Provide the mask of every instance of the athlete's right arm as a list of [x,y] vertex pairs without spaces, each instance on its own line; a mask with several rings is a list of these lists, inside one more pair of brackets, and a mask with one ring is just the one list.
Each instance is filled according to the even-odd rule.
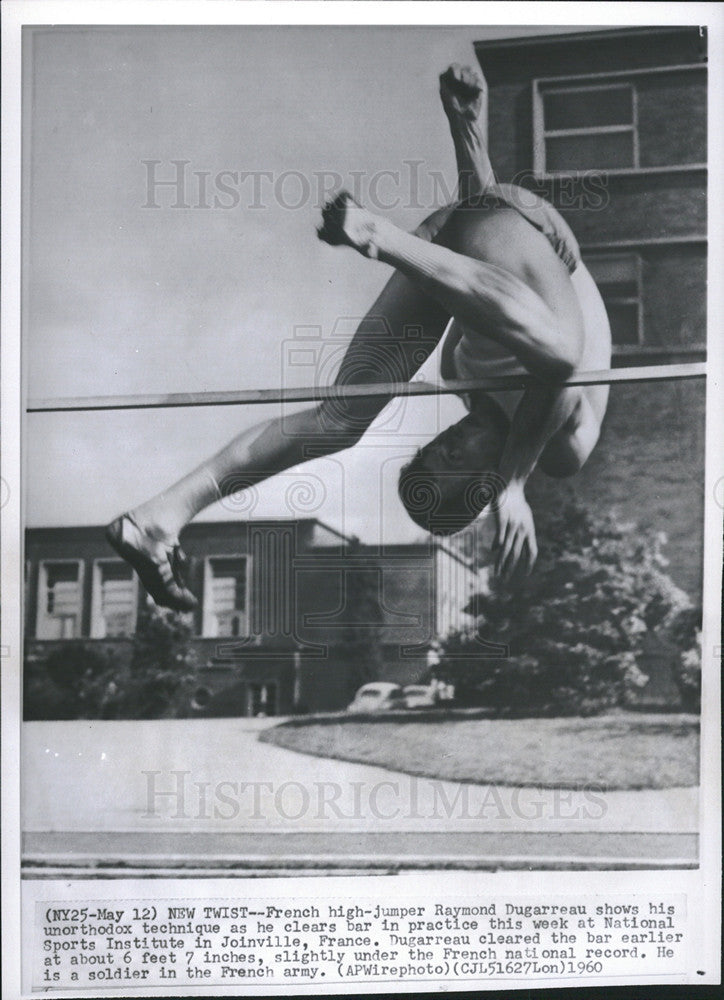
[[[484,79],[469,69],[453,64],[439,78],[441,100],[448,119],[455,149],[458,174],[458,200],[435,211],[413,231],[414,235],[429,242],[433,241],[448,220],[460,201],[483,192],[496,183],[495,175],[486,146],[482,121],[487,101],[487,90]],[[445,379],[455,378],[454,350],[462,334],[462,329],[454,324],[448,330],[443,342],[440,367],[441,376]]]
[[469,198],[483,193],[497,183],[485,140],[483,121],[487,99],[487,88],[481,76],[468,68],[453,64],[439,78],[441,99],[449,124],[455,150],[458,178],[458,196],[454,202],[436,210],[413,231],[413,235],[432,242],[460,202]]
[[487,147],[485,121],[487,110],[487,89],[484,79],[472,69],[453,64],[440,77],[440,95],[448,120],[455,149],[458,174],[458,196],[461,201],[483,193],[496,185],[496,178]]

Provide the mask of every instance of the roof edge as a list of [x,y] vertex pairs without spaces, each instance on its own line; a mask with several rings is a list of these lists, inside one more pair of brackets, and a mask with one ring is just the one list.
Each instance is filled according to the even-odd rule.
[[320,527],[341,539],[350,545],[355,540],[355,536],[350,536],[333,527],[326,522],[316,518],[300,519],[289,519],[292,520],[307,520],[315,523]]
[[[345,535],[337,529],[315,517],[271,517],[255,517],[191,521],[187,527],[216,526],[229,526],[233,525],[269,523],[274,524],[286,524],[293,523],[316,524],[348,542],[352,540],[350,536]],[[59,531],[78,530],[87,530],[100,531],[105,529],[106,524],[100,523],[87,523],[81,524],[75,523],[73,524],[42,524],[24,525],[24,531],[42,531],[55,530]]]
[[566,33],[557,33],[541,35],[523,35],[494,39],[477,41],[473,43],[475,50],[492,51],[518,46],[540,46],[552,43],[590,41],[626,36],[642,36],[675,34],[687,30],[695,31],[699,29],[694,25],[685,24],[681,25],[625,26],[611,28],[604,27]]

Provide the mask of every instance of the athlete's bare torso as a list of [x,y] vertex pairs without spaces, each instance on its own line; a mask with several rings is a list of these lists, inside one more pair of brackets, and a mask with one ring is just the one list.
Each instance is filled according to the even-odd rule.
[[[445,242],[463,241],[468,254],[506,269],[524,281],[543,299],[558,319],[561,329],[582,338],[583,346],[578,370],[596,370],[610,367],[611,341],[609,323],[601,297],[587,269],[577,256],[577,244],[571,250],[564,244],[554,248],[555,236],[537,229],[515,208],[493,204],[488,207],[457,209],[450,219],[444,235]],[[525,374],[526,369],[520,360],[493,339],[453,319],[441,352],[441,375],[447,379]],[[586,394],[599,424],[604,417],[608,396],[608,386],[586,388]],[[495,398],[509,415],[516,409],[520,393],[494,393]],[[557,216],[555,210],[545,205],[546,223]],[[534,215],[535,208],[529,206],[529,214]]]
[[459,207],[453,214],[441,240],[443,245],[464,246],[468,256],[502,268],[517,277],[536,292],[554,313],[562,330],[570,331],[572,336],[582,335],[583,319],[577,297],[571,283],[568,269],[552,247],[548,239],[511,206],[484,206],[480,207]]

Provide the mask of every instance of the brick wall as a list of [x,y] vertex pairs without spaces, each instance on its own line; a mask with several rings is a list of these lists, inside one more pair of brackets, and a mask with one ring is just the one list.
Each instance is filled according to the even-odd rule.
[[623,522],[633,522],[656,531],[665,531],[669,541],[665,551],[670,561],[668,571],[676,583],[694,599],[700,599],[702,579],[704,452],[704,384],[698,381],[613,386],[600,441],[583,470],[577,475],[563,482],[550,479],[537,471],[531,479],[529,493],[532,505],[559,505],[569,489],[593,511],[616,511]]
[[[566,185],[566,199],[560,209],[580,243],[593,245],[616,241],[630,241],[706,235],[707,218],[705,176],[696,171],[692,173],[676,173],[646,177],[641,176],[605,177],[584,180]],[[551,181],[534,186],[551,201],[557,202],[562,181]]]
[[[557,204],[586,251],[616,251],[616,245],[629,242],[641,258],[644,344],[663,349],[657,363],[678,360],[665,350],[705,343],[707,271],[705,240],[707,229],[706,170],[619,175],[612,173],[586,178],[563,177],[545,180],[533,178],[533,79],[607,73],[650,67],[696,66],[701,68],[636,76],[637,114],[641,168],[706,162],[706,39],[695,27],[604,31],[591,34],[480,43],[475,50],[489,86],[489,143],[492,162],[501,181],[520,180]],[[705,383],[698,382],[613,386],[600,442],[583,471],[564,484],[535,473],[529,489],[534,505],[558,505],[570,488],[589,507],[600,512],[616,510],[622,520],[667,533],[671,576],[696,600],[701,594],[703,516]]]

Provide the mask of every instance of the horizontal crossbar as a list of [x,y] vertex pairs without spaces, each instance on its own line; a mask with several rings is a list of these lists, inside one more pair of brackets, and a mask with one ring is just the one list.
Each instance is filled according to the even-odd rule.
[[[490,391],[509,391],[523,389],[541,381],[529,375],[519,375],[445,381],[438,383],[422,381],[364,384],[340,384],[321,386],[140,395],[55,398],[30,400],[26,408],[29,413],[79,411],[127,410],[220,406],[268,403],[290,403],[318,401],[332,399],[408,396],[424,396],[467,393],[475,390]],[[576,373],[563,384],[579,386],[676,380],[706,377],[706,364],[702,362],[643,366]]]

